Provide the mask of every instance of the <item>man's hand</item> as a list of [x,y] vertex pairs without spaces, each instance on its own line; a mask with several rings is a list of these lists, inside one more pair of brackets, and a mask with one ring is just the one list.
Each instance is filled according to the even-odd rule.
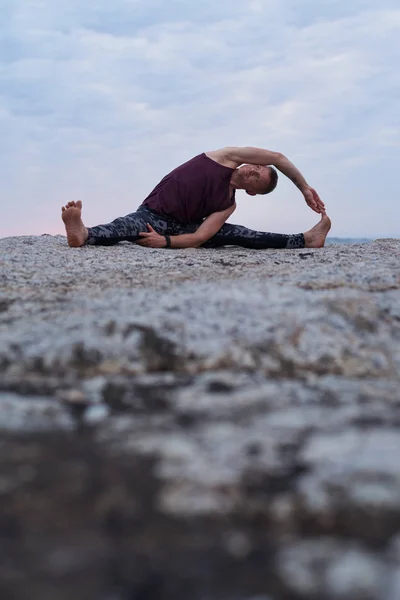
[[162,248],[166,247],[167,242],[165,237],[159,234],[154,230],[150,224],[147,225],[148,232],[139,233],[142,239],[136,242],[138,244],[145,247],[158,248]]
[[318,213],[325,213],[325,206],[318,194],[312,187],[306,186],[302,191],[306,202],[311,209]]
[[[170,236],[171,242],[171,248],[195,248],[199,247],[214,236],[221,228],[236,208],[236,203],[235,203],[227,209],[213,213],[205,218],[197,230],[192,233]],[[142,239],[135,243],[145,247],[160,248],[165,248],[167,244],[165,236],[159,234],[147,223],[148,232],[143,232],[139,234]]]

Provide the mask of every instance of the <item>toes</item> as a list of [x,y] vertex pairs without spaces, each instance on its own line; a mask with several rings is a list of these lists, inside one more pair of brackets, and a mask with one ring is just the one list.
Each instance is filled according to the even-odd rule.
[[62,207],[62,211],[68,210],[70,208],[77,208],[81,209],[82,207],[82,203],[80,200],[76,202],[74,201],[70,201],[64,206],[66,207]]

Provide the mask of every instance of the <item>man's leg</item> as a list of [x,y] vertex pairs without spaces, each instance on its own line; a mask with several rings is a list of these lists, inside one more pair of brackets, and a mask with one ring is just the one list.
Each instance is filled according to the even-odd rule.
[[330,218],[325,214],[323,214],[319,223],[308,232],[289,235],[255,231],[242,226],[225,223],[216,235],[203,245],[202,247],[215,248],[227,245],[236,245],[247,248],[254,249],[280,249],[284,248],[289,249],[302,248],[306,247],[311,248],[318,248],[324,246],[326,238],[331,226]]
[[88,237],[86,241],[86,245],[114,245],[122,241],[136,242],[140,238],[139,234],[142,232],[147,232],[147,224],[149,224],[160,234],[167,231],[167,221],[160,215],[141,207],[137,211],[116,219],[110,223],[88,228]]
[[142,207],[135,212],[116,219],[110,223],[88,228],[84,227],[81,217],[82,202],[69,202],[62,210],[62,216],[66,229],[68,242],[71,247],[79,247],[85,245],[114,245],[121,241],[127,241],[134,242],[139,239],[139,233],[146,232],[148,222],[159,234],[168,233],[170,226],[170,222],[161,215]]
[[262,249],[273,248],[277,249],[284,248],[305,248],[305,242],[303,233],[293,235],[289,235],[255,231],[242,226],[225,223],[216,235],[203,245],[203,247],[215,248],[227,245],[235,245],[252,249]]

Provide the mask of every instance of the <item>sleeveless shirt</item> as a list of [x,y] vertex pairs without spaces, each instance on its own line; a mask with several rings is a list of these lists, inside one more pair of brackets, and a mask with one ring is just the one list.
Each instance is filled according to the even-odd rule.
[[225,210],[234,204],[235,198],[235,190],[229,195],[230,178],[235,169],[224,166],[207,157],[204,152],[175,169],[162,179],[142,204],[152,210],[166,217],[171,217],[183,224],[198,223],[214,212]]

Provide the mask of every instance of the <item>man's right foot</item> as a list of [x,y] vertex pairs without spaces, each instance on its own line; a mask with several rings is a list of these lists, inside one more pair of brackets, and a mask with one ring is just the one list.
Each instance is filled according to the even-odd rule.
[[66,231],[68,243],[70,247],[78,247],[83,246],[88,236],[88,232],[81,219],[82,201],[75,202],[73,201],[62,207],[62,219],[64,223]]
[[304,233],[305,243],[305,248],[320,248],[324,247],[326,238],[329,231],[331,227],[331,222],[328,216],[323,212],[320,222],[310,230]]

